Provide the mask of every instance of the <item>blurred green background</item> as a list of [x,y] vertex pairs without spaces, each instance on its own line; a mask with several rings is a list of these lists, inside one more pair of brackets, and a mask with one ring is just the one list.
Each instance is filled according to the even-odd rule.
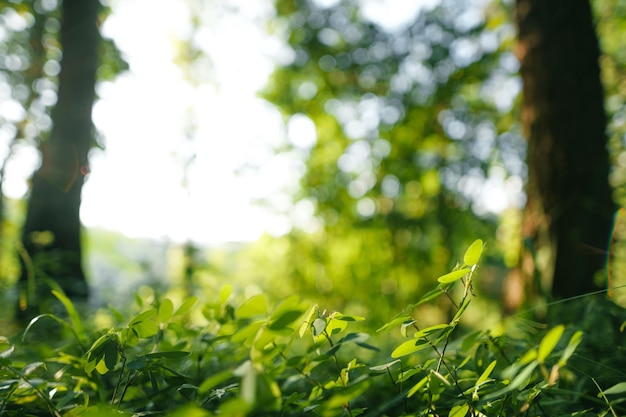
[[[536,306],[564,293],[548,285],[534,287],[539,298],[528,298],[523,289],[507,284],[513,270],[523,269],[523,253],[530,253],[540,282],[554,269],[555,252],[543,251],[540,233],[526,235],[525,208],[536,196],[524,192],[534,165],[528,163],[525,118],[519,50],[527,40],[519,39],[516,21],[534,2],[492,1],[275,0],[255,4],[235,0],[89,1],[97,10],[97,37],[63,36],[63,27],[69,27],[76,2],[0,0],[0,175],[2,179],[0,286],[4,304],[3,320],[13,319],[24,302],[37,308],[42,296],[29,300],[32,281],[46,294],[50,289],[42,278],[87,280],[90,294],[76,293],[94,307],[131,301],[133,292],[147,287],[182,299],[191,295],[210,297],[224,284],[232,284],[243,295],[263,291],[277,300],[295,293],[329,309],[368,317],[374,329],[432,288],[437,278],[450,270],[477,237],[487,242],[476,291],[484,316],[474,318],[479,323],[524,306]],[[612,187],[615,206],[593,199],[585,208],[602,214],[584,216],[585,227],[599,229],[606,237],[601,243],[581,241],[587,250],[564,255],[605,269],[586,278],[596,289],[623,285],[619,205],[623,204],[626,157],[624,1],[596,0],[591,2],[600,49],[606,137],[568,138],[571,144],[590,141],[610,150],[604,162],[586,154],[569,168],[587,177],[601,164],[611,176],[592,183],[591,188]],[[93,128],[69,145],[79,113],[92,117],[63,94],[86,71],[81,50],[97,50],[97,67],[93,67]],[[72,177],[55,186],[62,199],[73,193],[80,196],[60,209],[49,195],[38,199],[32,185],[58,162]],[[77,215],[81,203],[80,250],[60,246],[60,232],[45,233],[53,226],[63,232],[67,218]],[[35,203],[52,226],[27,223]],[[445,306],[422,306],[424,317],[446,316]],[[563,211],[575,210],[567,196],[552,195]],[[73,273],[59,268],[70,251]],[[588,44],[565,44],[562,50],[584,50]],[[582,220],[565,225],[569,230],[582,230]],[[623,303],[623,292],[616,288],[611,297]],[[584,28],[584,20],[571,19],[567,24]],[[71,61],[70,48],[78,48],[76,61]],[[573,198],[587,199],[582,187]],[[509,306],[506,296],[522,300]],[[570,6],[585,10],[586,1]],[[570,158],[563,148],[557,157]],[[567,123],[581,122],[572,114]]]

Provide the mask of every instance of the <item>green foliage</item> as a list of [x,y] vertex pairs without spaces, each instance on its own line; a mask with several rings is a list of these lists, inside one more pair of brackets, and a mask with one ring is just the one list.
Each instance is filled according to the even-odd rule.
[[[358,304],[363,315],[371,299],[379,299],[389,315],[424,292],[433,285],[432,279],[448,271],[457,255],[448,251],[448,246],[463,247],[475,235],[494,235],[496,225],[491,216],[477,216],[468,206],[485,215],[476,192],[494,168],[504,176],[524,177],[524,143],[518,132],[513,99],[502,106],[492,93],[498,82],[516,83],[516,62],[510,51],[514,31],[500,2],[478,6],[456,1],[443,1],[424,9],[400,28],[388,31],[365,17],[359,1],[346,0],[323,6],[312,0],[276,0],[277,19],[273,22],[293,52],[291,62],[275,70],[263,96],[281,110],[288,124],[306,117],[315,128],[316,142],[303,147],[295,136],[279,150],[302,160],[307,168],[301,179],[301,189],[294,199],[313,208],[318,231],[312,236],[295,229],[287,240],[287,253],[281,265],[297,293],[319,293],[323,301],[347,310]],[[460,25],[459,16],[480,16]],[[473,52],[461,56],[460,49]]]
[[[0,336],[0,415],[105,416],[123,415],[246,416],[361,416],[511,416],[523,414],[551,416],[623,414],[624,379],[609,384],[582,370],[579,349],[587,340],[578,326],[558,324],[550,329],[498,334],[488,328],[471,330],[463,326],[463,317],[471,308],[473,284],[477,281],[483,244],[479,239],[468,247],[454,279],[440,280],[438,286],[372,333],[364,329],[365,317],[326,311],[293,295],[276,302],[260,293],[241,299],[230,285],[214,292],[214,299],[202,300],[192,296],[179,303],[168,297],[147,298],[137,295],[135,310],[124,315],[113,309],[102,311],[83,321],[69,299],[59,292],[54,293],[66,309],[67,317],[49,314],[35,317],[19,341]],[[415,306],[447,300],[452,309],[448,321],[424,326]]]

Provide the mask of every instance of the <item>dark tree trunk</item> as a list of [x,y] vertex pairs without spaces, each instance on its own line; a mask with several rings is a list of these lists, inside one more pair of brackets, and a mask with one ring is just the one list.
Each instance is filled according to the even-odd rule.
[[88,165],[88,153],[94,141],[91,113],[94,100],[99,38],[97,23],[99,0],[63,0],[62,5],[63,20],[60,33],[63,52],[58,88],[58,100],[52,112],[53,127],[50,136],[42,146],[42,164],[32,179],[32,186],[22,238],[24,248],[28,256],[22,256],[25,260],[21,278],[22,288],[20,302],[20,310],[36,308],[51,288],[44,281],[55,282],[71,297],[78,299],[87,298],[88,290],[82,265],[80,210],[81,192]]
[[520,264],[521,275],[529,290],[537,292],[537,285],[542,283],[546,291],[558,299],[584,294],[598,289],[594,276],[604,267],[604,258],[596,253],[605,248],[610,234],[615,207],[608,179],[610,164],[607,147],[606,120],[599,65],[599,47],[588,0],[517,0],[517,21],[519,33],[518,55],[520,59],[523,84],[523,107],[522,116],[528,140],[528,165],[527,204],[523,225],[524,248]]

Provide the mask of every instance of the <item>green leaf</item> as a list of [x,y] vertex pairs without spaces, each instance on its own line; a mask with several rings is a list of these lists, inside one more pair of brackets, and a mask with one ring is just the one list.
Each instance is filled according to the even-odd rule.
[[487,367],[483,372],[476,382],[475,386],[479,386],[485,382],[489,377],[491,373],[495,367],[496,366],[497,360],[493,360]]
[[564,325],[558,325],[550,330],[543,338],[538,348],[537,357],[537,362],[542,364],[549,355],[557,345],[565,329]]
[[230,298],[233,292],[233,286],[230,284],[225,284],[220,288],[219,295],[219,300],[220,304],[223,304],[227,302]]
[[77,336],[78,340],[82,342],[87,340],[87,337],[83,327],[82,321],[80,317],[71,300],[61,291],[53,290],[52,293],[64,306],[72,322],[73,333]]
[[469,247],[466,251],[463,260],[466,266],[473,266],[477,264],[481,256],[483,249],[483,241],[480,239],[476,239]]
[[256,316],[261,315],[267,314],[267,297],[263,294],[258,294],[251,297],[242,304],[236,311],[236,316],[239,318],[248,318]]
[[533,372],[538,365],[538,361],[532,361],[518,374],[514,378],[509,385],[498,391],[491,393],[484,398],[488,400],[501,397],[505,394],[512,391],[518,390],[525,387],[529,382]]
[[104,348],[103,347],[105,343],[110,336],[109,334],[105,334],[97,339],[92,345],[88,351],[87,354],[88,361],[92,361],[95,360],[98,355],[100,355]]
[[311,306],[308,312],[304,321],[300,327],[298,333],[300,337],[303,337],[311,326],[312,326],[313,320],[318,311],[318,306],[316,305],[312,305],[314,306]]
[[408,320],[412,320],[412,317],[408,316],[400,316],[387,323],[377,330],[376,331],[377,333],[382,332],[384,332],[397,327]]
[[414,353],[425,348],[429,346],[428,341],[421,339],[419,340],[408,340],[401,344],[391,353],[391,357],[395,359],[404,356]]
[[159,330],[158,324],[150,320],[146,320],[133,324],[131,328],[139,338],[149,338],[157,334]]
[[41,368],[46,369],[47,369],[46,365],[44,362],[38,361],[39,362],[34,362],[28,364],[22,368],[21,373],[24,377],[29,375],[37,369]]
[[446,284],[454,282],[458,280],[470,272],[471,272],[471,269],[467,268],[461,268],[463,269],[456,270],[442,276],[438,278],[438,282]]
[[183,315],[186,313],[194,306],[198,299],[196,296],[192,296],[184,301],[182,305],[178,308],[174,314],[176,316]]
[[381,365],[374,366],[369,368],[371,371],[378,372],[385,372],[393,366],[401,362],[400,358],[395,360]]
[[226,371],[222,371],[213,375],[208,378],[200,385],[199,390],[200,393],[205,393],[220,384],[232,377],[233,373],[227,370]]
[[405,382],[407,381],[415,375],[420,374],[418,373],[423,373],[423,369],[421,368],[427,368],[426,364],[425,366],[416,367],[403,372],[399,372],[397,382]]
[[260,321],[255,321],[241,328],[234,333],[231,337],[231,341],[235,343],[239,343],[244,341],[255,336],[259,330],[264,324],[264,321],[258,320]]
[[343,318],[336,318],[330,317],[328,323],[327,322],[326,332],[332,335],[332,334],[336,334],[341,332],[346,329],[348,325],[348,321],[353,321],[351,320],[343,320]]
[[416,327],[413,325],[417,322],[412,318],[409,318],[409,319],[403,322],[400,328],[401,335],[404,337],[407,337],[407,333],[409,328],[412,327]]
[[313,322],[312,326],[313,328],[313,332],[314,336],[318,336],[322,334],[326,328],[327,327],[327,323],[325,319],[321,318],[316,318]]
[[276,311],[272,314],[268,328],[272,330],[281,330],[287,328],[299,318],[303,315],[303,311],[300,306],[294,306],[289,309],[281,309]]
[[626,393],[626,382],[621,382],[603,391],[604,394],[607,395],[621,394]]
[[407,397],[409,398],[412,396],[424,386],[429,379],[429,376],[427,376],[423,378],[416,384],[407,392]]
[[558,362],[558,367],[564,367],[571,356],[575,351],[578,346],[582,341],[583,333],[582,331],[576,331],[571,337]]
[[469,407],[466,403],[461,405],[453,406],[448,415],[448,417],[465,417],[469,411]]
[[342,315],[344,314],[339,313],[335,313],[330,317],[336,320],[349,321],[361,321],[365,320],[365,318],[360,316]]
[[161,303],[159,307],[158,315],[160,323],[165,323],[169,321],[169,320],[172,316],[174,308],[173,302],[168,298],[165,298]]
[[418,302],[413,305],[412,308],[414,308],[420,305],[430,301],[440,296],[443,292],[443,286],[440,286],[428,292],[421,297]]
[[457,323],[460,319],[462,315],[465,311],[469,305],[471,301],[471,297],[467,297],[463,300],[463,304],[460,306],[452,320],[451,323]]
[[96,370],[99,374],[103,375],[109,372],[109,370],[103,357],[96,365],[95,368]]
[[447,324],[439,324],[421,330],[415,333],[413,336],[416,339],[418,339],[426,337],[443,330],[450,328],[451,326]]
[[114,370],[117,363],[118,357],[118,347],[117,342],[113,339],[109,338],[104,348],[104,364],[109,371]]
[[139,314],[130,320],[129,324],[129,328],[136,324],[142,322],[151,318],[157,314],[157,311],[154,309],[150,309],[148,310],[143,312]]
[[29,323],[24,331],[22,335],[22,341],[24,341],[32,326],[43,318],[49,318],[55,321],[67,329],[75,335],[78,340],[80,340],[73,327],[69,325],[66,321],[54,315],[55,314],[46,313],[45,314],[41,314],[33,318]]

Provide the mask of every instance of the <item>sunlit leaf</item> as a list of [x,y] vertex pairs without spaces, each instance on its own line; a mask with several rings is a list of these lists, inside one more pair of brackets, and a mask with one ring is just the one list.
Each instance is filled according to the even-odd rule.
[[62,292],[57,290],[53,290],[52,293],[64,306],[72,322],[73,331],[76,335],[80,342],[88,340],[87,339],[80,316],[71,300]]
[[423,378],[416,384],[407,392],[407,397],[411,397],[423,387],[428,381],[429,380],[429,376],[427,376]]
[[251,339],[255,336],[259,329],[264,325],[264,321],[259,320],[251,323],[241,328],[235,333],[231,336],[231,340],[236,343],[242,342],[246,340]]
[[626,393],[626,382],[621,382],[603,391],[601,392],[606,395],[610,395],[621,394]]
[[233,291],[233,286],[230,284],[225,284],[220,288],[219,295],[219,300],[220,304],[223,304],[227,302],[231,296]]
[[244,302],[236,311],[236,316],[239,318],[248,318],[265,314],[267,314],[267,309],[268,309],[266,296],[263,294],[258,294],[251,297]]
[[161,303],[159,307],[158,314],[160,322],[165,323],[171,318],[173,313],[174,307],[173,303],[169,298],[165,298]]
[[400,316],[387,323],[381,327],[377,330],[376,331],[377,333],[382,332],[384,332],[397,327],[408,320],[409,320],[413,319],[409,316]]
[[329,318],[326,329],[326,332],[330,334],[336,334],[341,332],[346,329],[348,325],[348,321],[354,321],[352,320],[343,320],[343,318],[336,319],[334,318]]
[[88,352],[88,360],[93,360],[99,356],[103,351],[105,342],[109,339],[110,335],[106,334],[100,337],[93,343]]
[[318,311],[318,305],[314,305],[310,307],[308,312],[305,317],[304,321],[300,327],[298,333],[300,337],[303,337],[312,325],[313,319],[316,315]]
[[443,292],[443,290],[444,286],[440,286],[428,292],[421,297],[418,302],[411,306],[414,308],[420,305],[428,302],[440,296]]
[[186,314],[196,303],[198,299],[195,295],[191,297],[187,298],[175,312],[174,315],[177,316]]
[[320,335],[326,330],[327,324],[326,320],[322,318],[316,318],[313,322],[312,326],[313,328],[313,334],[316,336]]
[[418,340],[409,340],[404,342],[394,349],[394,350],[391,354],[391,358],[397,358],[411,354],[423,349],[429,346],[428,341],[422,339]]
[[132,318],[129,323],[129,327],[132,327],[134,324],[142,322],[149,319],[153,317],[158,313],[155,309],[149,309]]
[[398,375],[398,382],[404,382],[408,381],[411,377],[420,373],[424,373],[422,368],[426,368],[428,366],[424,366],[422,367],[418,367],[412,368],[406,371],[402,372]]
[[9,345],[1,352],[0,353],[0,358],[4,359],[9,358],[14,351],[15,350],[15,346],[13,345]]
[[200,393],[205,393],[227,380],[233,377],[233,373],[230,371],[222,371],[212,375],[208,378],[204,380],[204,382],[200,385],[199,390]]
[[37,369],[41,368],[46,369],[47,369],[46,365],[44,362],[38,361],[36,362],[30,363],[24,366],[21,371],[22,375],[27,376],[29,375]]
[[467,297],[463,300],[463,304],[460,306],[452,320],[451,323],[455,323],[459,321],[461,317],[469,305],[471,301],[471,297]]
[[448,417],[465,417],[469,411],[469,406],[466,404],[461,404],[463,405],[459,405],[452,407],[448,415]]
[[67,329],[71,332],[76,335],[76,334],[72,326],[71,326],[64,320],[54,314],[46,313],[47,314],[42,314],[35,317],[31,320],[24,331],[22,335],[22,341],[26,340],[26,337],[32,327],[43,318],[49,318],[55,321]]
[[578,346],[582,341],[583,333],[582,331],[576,331],[571,337],[558,362],[558,367],[564,367],[571,356],[575,351]]
[[458,280],[467,274],[472,271],[468,268],[461,268],[463,269],[456,270],[442,276],[438,278],[438,281],[445,284],[454,282]]
[[158,324],[150,320],[145,320],[147,321],[142,321],[138,323],[133,324],[131,328],[136,334],[140,338],[148,338],[153,336],[157,334],[159,330]]
[[529,383],[533,373],[535,369],[538,365],[538,361],[533,361],[527,365],[522,371],[518,373],[508,385],[502,389],[488,395],[484,398],[487,399],[500,398],[505,394],[509,392],[518,390],[523,388]]
[[491,373],[495,367],[497,363],[497,360],[493,360],[487,367],[483,372],[476,382],[475,386],[479,386],[485,382],[489,377]]
[[401,361],[402,360],[398,359],[381,365],[374,366],[369,368],[371,371],[378,372],[385,372],[396,364],[401,363]]
[[410,318],[409,319],[403,322],[400,329],[401,334],[403,337],[407,337],[407,334],[410,327],[416,328],[415,324],[416,322],[414,319]]
[[522,365],[526,365],[532,361],[536,360],[537,356],[537,349],[532,348],[534,349],[530,349],[525,353],[522,356],[517,362]]
[[551,353],[558,343],[565,329],[564,325],[558,325],[550,330],[543,338],[539,345],[537,355],[537,359],[538,363],[543,363],[550,353]]
[[104,359],[104,356],[97,364],[95,367],[95,369],[99,374],[103,375],[109,372],[109,368],[108,368]]
[[451,326],[447,324],[439,324],[437,325],[431,326],[429,327],[416,332],[413,336],[413,337],[417,339],[427,337],[433,334],[446,329],[450,328]]
[[360,316],[346,315],[340,314],[342,313],[334,313],[331,317],[336,320],[349,321],[361,321],[365,320],[365,318]]
[[477,264],[481,256],[483,249],[483,241],[480,239],[476,239],[465,252],[463,260],[465,264],[469,266],[473,266]]

